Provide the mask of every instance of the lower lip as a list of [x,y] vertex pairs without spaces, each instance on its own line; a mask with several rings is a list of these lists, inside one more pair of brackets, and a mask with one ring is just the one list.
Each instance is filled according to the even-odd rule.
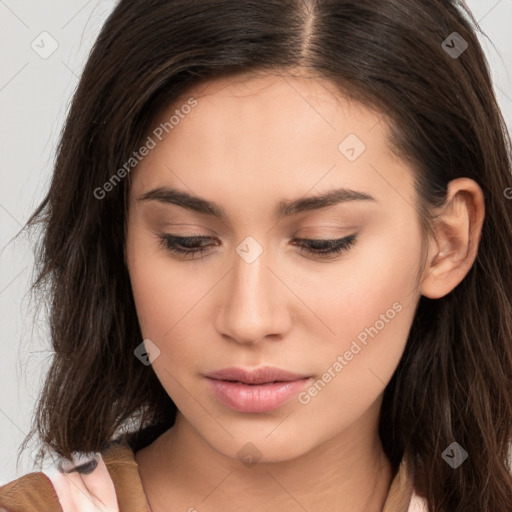
[[306,378],[294,381],[267,383],[269,384],[250,385],[236,382],[207,378],[214,392],[222,404],[238,412],[255,413],[262,413],[271,411],[278,408],[303,389],[305,385],[309,382],[310,378]]

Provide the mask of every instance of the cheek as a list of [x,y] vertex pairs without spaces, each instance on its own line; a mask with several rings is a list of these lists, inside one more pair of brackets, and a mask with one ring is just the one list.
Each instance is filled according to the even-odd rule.
[[367,412],[371,405],[378,401],[392,377],[403,353],[417,303],[403,298],[405,288],[395,287],[391,297],[385,287],[377,294],[372,286],[367,289],[370,294],[361,296],[332,311],[332,315],[338,313],[337,334],[336,340],[318,340],[313,351],[309,348],[309,359],[315,362],[316,378],[310,386],[298,397],[299,405],[307,416],[308,430],[322,432],[323,437],[327,438],[348,427]]
[[171,331],[173,327],[186,312],[187,306],[190,308],[188,297],[194,296],[194,291],[186,272],[181,271],[178,265],[170,263],[170,257],[161,249],[155,236],[147,230],[133,228],[128,237],[126,245],[129,274],[139,322],[143,336],[150,339],[161,340]]
[[195,366],[202,355],[201,350],[202,345],[198,336],[190,336],[196,330],[193,326],[200,323],[196,316],[201,313],[200,300],[211,287],[205,279],[194,281],[192,272],[183,269],[189,262],[179,263],[173,262],[170,258],[160,247],[152,234],[144,231],[140,233],[135,230],[127,239],[127,259],[131,284],[139,323],[143,338],[151,340],[160,350],[160,354],[152,363],[153,370],[168,393],[179,400],[181,386],[177,382],[182,382],[187,370]]
[[[325,327],[323,331],[326,341],[337,343],[337,349],[350,346],[350,342],[360,334],[360,339],[364,341],[366,329],[376,324],[380,333],[391,331],[399,326],[408,311],[413,315],[420,294],[415,285],[421,253],[421,243],[420,234],[415,225],[397,226],[393,229],[379,226],[359,239],[359,244],[338,262],[323,265],[313,273],[306,272],[296,273],[294,280],[294,289],[312,311],[317,312]],[[293,279],[293,272],[288,271],[288,280]],[[401,313],[395,312],[399,308]],[[405,326],[411,323],[407,321]]]
[[314,358],[321,381],[312,394],[318,393],[318,404],[323,403],[325,407],[335,404],[343,410],[366,407],[377,398],[392,377],[405,347],[420,295],[419,290],[414,288],[420,257],[420,244],[419,233],[415,237],[413,227],[406,238],[397,236],[376,241],[375,251],[362,250],[339,265],[339,273],[326,273],[324,277],[308,283],[309,289],[305,285],[302,291],[313,311],[318,311],[325,324],[331,328],[320,338],[316,335]]

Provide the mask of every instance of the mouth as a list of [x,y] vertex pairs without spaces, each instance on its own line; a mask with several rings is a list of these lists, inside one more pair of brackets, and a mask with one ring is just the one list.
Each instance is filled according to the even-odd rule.
[[[235,380],[225,379],[224,382],[230,382],[243,384],[249,386],[259,386],[263,385],[272,384],[283,382],[290,382],[288,381],[272,381],[256,383],[252,383],[238,380]],[[222,379],[214,379],[217,380],[224,380]]]
[[276,367],[264,366],[249,370],[239,367],[231,367],[209,373],[205,377],[231,382],[237,382],[248,385],[269,384],[279,382],[289,382],[311,377],[308,375],[293,373]]
[[311,380],[312,376],[293,373],[273,367],[261,367],[253,370],[246,370],[242,368],[228,368],[210,373],[205,376],[215,396],[222,404],[235,411],[247,413],[260,413],[269,412],[282,406],[305,387],[307,383]]

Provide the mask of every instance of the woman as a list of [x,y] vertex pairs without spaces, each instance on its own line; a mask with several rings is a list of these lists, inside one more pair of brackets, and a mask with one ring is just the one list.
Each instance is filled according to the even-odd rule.
[[45,224],[36,289],[49,293],[54,357],[31,430],[61,459],[48,469],[24,476],[0,489],[2,510],[147,510],[232,511],[281,510],[506,512],[512,507],[512,480],[508,455],[512,434],[512,255],[512,224],[510,139],[494,96],[487,64],[474,30],[475,21],[462,3],[446,1],[163,1],[121,1],[105,24],[87,63],[68,116],[49,193],[27,225]]

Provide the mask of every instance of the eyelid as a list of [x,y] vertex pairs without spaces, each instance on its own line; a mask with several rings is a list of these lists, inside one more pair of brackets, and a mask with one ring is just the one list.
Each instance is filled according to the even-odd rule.
[[[331,239],[320,239],[298,238],[293,239],[293,245],[299,245],[294,242],[306,242],[306,248],[302,245],[299,246],[301,250],[320,257],[333,256],[337,256],[342,253],[348,251],[356,242],[359,233],[354,233],[352,234],[341,238]],[[323,245],[327,246],[327,250],[322,251],[314,248],[315,245]]]
[[[335,257],[349,250],[356,242],[358,234],[357,232],[341,238],[331,239],[291,238],[291,244],[299,247],[301,252],[306,252],[316,258],[325,259]],[[195,243],[213,239],[215,237],[198,235],[190,236],[180,236],[167,233],[155,233],[160,239],[160,245],[170,252],[182,256],[189,256],[203,253],[208,251],[208,248],[211,244],[200,245],[199,247],[187,247],[187,244],[195,245]]]

